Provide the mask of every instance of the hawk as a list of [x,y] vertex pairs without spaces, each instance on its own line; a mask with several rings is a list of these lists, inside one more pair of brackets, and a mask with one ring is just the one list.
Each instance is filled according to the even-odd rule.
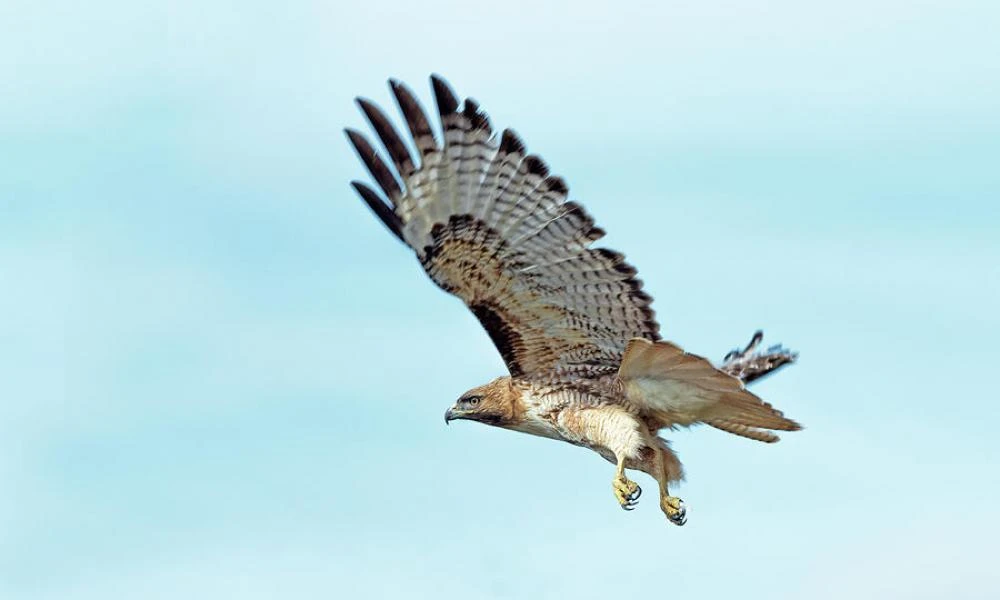
[[355,180],[351,185],[391,233],[412,249],[429,277],[442,289],[462,300],[482,324],[503,359],[510,374],[465,392],[445,413],[445,422],[461,419],[563,441],[594,450],[617,467],[611,485],[620,507],[631,511],[642,492],[638,485],[626,477],[626,469],[646,472],[658,482],[660,507],[670,522],[681,526],[687,521],[684,501],[670,494],[667,487],[683,478],[681,462],[659,432],[700,423],[749,439],[770,443],[779,440],[773,431],[795,431],[801,427],[745,388],[746,384],[795,360],[797,355],[778,346],[757,352],[762,335],[758,331],[746,348],[728,353],[720,367],[661,338],[649,295],[621,253],[593,246],[605,233],[581,205],[568,199],[568,186],[508,128],[495,135],[488,117],[473,98],[461,102],[441,76],[430,76],[441,127],[440,138],[411,89],[396,79],[388,83],[410,133],[407,142],[377,105],[363,97],[355,99],[385,149],[388,162],[361,132],[346,128],[347,137],[381,191]]

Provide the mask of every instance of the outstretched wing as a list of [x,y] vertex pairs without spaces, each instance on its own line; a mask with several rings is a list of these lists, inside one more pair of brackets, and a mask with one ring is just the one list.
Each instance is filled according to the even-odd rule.
[[763,332],[759,330],[754,333],[750,342],[743,350],[735,349],[727,353],[719,369],[747,384],[772,374],[783,367],[796,361],[798,357],[797,353],[784,348],[779,344],[771,346],[765,351],[756,351],[763,338]]
[[462,106],[444,79],[432,75],[431,80],[443,129],[443,143],[439,142],[426,115],[411,91],[397,80],[389,84],[408,126],[416,158],[380,108],[361,97],[357,101],[389,155],[391,168],[361,133],[348,129],[346,134],[383,193],[355,180],[351,185],[391,232],[412,248],[431,279],[446,291],[462,299],[486,329],[512,375],[558,377],[584,372],[590,376],[616,373],[629,338],[660,339],[649,295],[643,292],[635,271],[618,252],[590,246],[605,234],[579,204],[567,200],[568,188],[561,178],[550,175],[543,159],[526,153],[524,143],[508,128],[496,139],[487,116],[473,99],[466,99]]

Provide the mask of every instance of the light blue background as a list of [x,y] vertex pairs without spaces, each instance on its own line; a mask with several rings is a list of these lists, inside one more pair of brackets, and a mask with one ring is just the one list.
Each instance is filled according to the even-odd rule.
[[[0,14],[0,598],[71,598],[994,598],[1000,595],[997,441],[1000,326],[1000,11],[994,1],[540,3],[536,1],[371,3],[44,3],[6,0]],[[801,362],[755,388],[807,428],[770,447],[704,428],[671,436],[690,474],[679,493],[692,507],[686,528],[669,526],[648,493],[634,513],[619,511],[610,491],[611,466],[589,451],[464,422],[445,429],[441,414],[461,392],[504,372],[498,354],[462,304],[430,285],[409,252],[386,232],[346,184],[365,175],[340,130],[364,125],[351,99],[363,93],[393,110],[384,79],[402,77],[431,105],[426,76],[434,70],[483,103],[498,127],[514,126],[609,231],[606,245],[626,251],[655,297],[665,337],[716,359],[758,329],[801,352]]]

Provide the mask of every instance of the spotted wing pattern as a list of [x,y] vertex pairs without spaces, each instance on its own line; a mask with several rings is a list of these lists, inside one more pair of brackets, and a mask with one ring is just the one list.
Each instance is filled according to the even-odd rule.
[[382,192],[356,180],[351,185],[391,232],[413,249],[430,278],[444,290],[460,298],[482,323],[513,376],[569,378],[575,375],[597,376],[616,373],[629,338],[659,339],[655,315],[634,269],[619,252],[590,246],[605,234],[581,205],[568,200],[568,188],[561,178],[551,175],[542,158],[526,153],[525,145],[510,128],[496,137],[487,116],[471,98],[460,103],[446,82],[438,76],[431,76],[444,141],[438,139],[414,94],[402,83],[390,80],[390,87],[408,127],[416,157],[382,110],[368,99],[356,100],[387,152],[388,164],[363,134],[348,128],[347,136]]

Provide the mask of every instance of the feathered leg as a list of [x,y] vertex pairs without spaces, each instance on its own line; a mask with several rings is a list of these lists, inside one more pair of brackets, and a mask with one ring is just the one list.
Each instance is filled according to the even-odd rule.
[[627,511],[633,510],[638,501],[642,491],[640,487],[635,482],[630,480],[626,477],[624,472],[625,466],[625,459],[623,455],[617,456],[617,466],[616,475],[612,482],[613,491],[621,507]]
[[566,439],[585,440],[604,457],[617,465],[615,476],[612,481],[613,492],[623,510],[632,510],[641,494],[640,486],[625,476],[626,463],[632,468],[637,468],[642,462],[641,451],[647,446],[643,432],[645,428],[635,415],[616,405],[606,405],[582,410],[562,410],[556,420]]
[[657,450],[648,473],[656,479],[659,485],[660,499],[660,507],[670,522],[681,527],[687,520],[685,503],[680,498],[669,495],[668,486],[670,482],[680,480],[682,476],[681,464],[678,458],[662,439],[657,439]]

